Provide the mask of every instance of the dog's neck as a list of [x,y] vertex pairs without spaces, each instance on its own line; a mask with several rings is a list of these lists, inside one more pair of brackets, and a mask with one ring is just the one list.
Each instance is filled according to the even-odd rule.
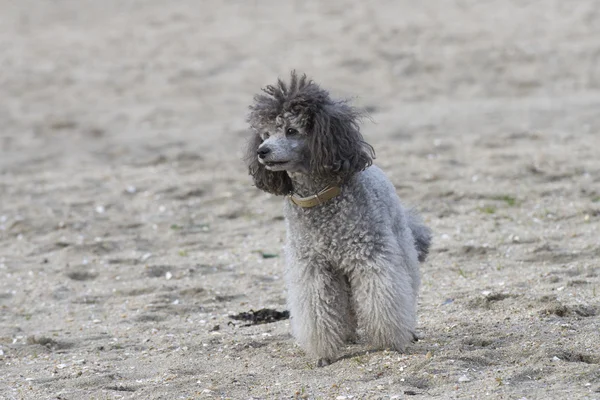
[[324,189],[333,186],[339,186],[341,183],[341,179],[334,177],[325,178],[313,176],[315,175],[296,172],[292,173],[288,172],[294,189],[294,194],[302,197],[315,195]]

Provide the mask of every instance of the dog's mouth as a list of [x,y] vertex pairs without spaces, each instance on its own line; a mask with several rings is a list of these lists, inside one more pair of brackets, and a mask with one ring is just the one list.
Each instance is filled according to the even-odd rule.
[[265,166],[268,169],[275,168],[279,168],[288,164],[289,164],[289,161],[268,161],[260,160]]
[[273,166],[286,164],[289,162],[287,161],[273,161],[269,162],[265,162],[265,165],[269,166]]

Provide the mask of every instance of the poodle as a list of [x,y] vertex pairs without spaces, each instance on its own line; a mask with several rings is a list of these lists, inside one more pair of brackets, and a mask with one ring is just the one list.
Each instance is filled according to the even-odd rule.
[[287,287],[292,333],[303,349],[318,360],[316,365],[325,366],[332,362],[344,344],[356,340],[358,328],[369,343],[379,348],[391,348],[401,352],[415,339],[417,297],[420,284],[419,262],[425,261],[431,242],[431,233],[416,213],[403,207],[392,184],[380,169],[372,164],[375,155],[372,147],[364,141],[359,129],[361,113],[344,101],[331,99],[328,92],[303,75],[292,72],[290,84],[280,81],[263,89],[264,94],[255,96],[248,119],[254,133],[248,145],[247,162],[256,187],[272,194],[286,196],[284,211],[287,234],[285,249],[286,263],[284,276]]

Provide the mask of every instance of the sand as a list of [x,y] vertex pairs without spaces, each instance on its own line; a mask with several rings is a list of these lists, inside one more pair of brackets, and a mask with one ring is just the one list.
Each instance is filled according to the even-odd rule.
[[[600,399],[600,12],[596,1],[380,1],[374,2],[192,1],[0,0],[0,399],[277,399],[284,398],[333,399]],[[431,256],[422,267],[423,284],[419,302],[419,341],[404,354],[373,349],[363,343],[347,346],[338,362],[321,369],[293,342],[287,320],[248,327],[228,315],[266,307],[284,311],[282,199],[255,190],[241,159],[247,136],[245,118],[253,93],[293,69],[305,72],[337,96],[349,97],[372,114],[362,131],[377,152],[377,164],[386,171],[404,202],[419,209],[435,235]]]

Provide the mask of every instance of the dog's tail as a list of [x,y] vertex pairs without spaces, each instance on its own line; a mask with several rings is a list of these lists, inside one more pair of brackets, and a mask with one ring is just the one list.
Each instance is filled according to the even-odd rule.
[[408,223],[411,230],[414,238],[415,244],[418,254],[418,260],[423,263],[426,259],[431,245],[432,237],[432,233],[430,229],[426,226],[424,224],[421,218],[418,213],[414,210],[410,210],[408,213]]

